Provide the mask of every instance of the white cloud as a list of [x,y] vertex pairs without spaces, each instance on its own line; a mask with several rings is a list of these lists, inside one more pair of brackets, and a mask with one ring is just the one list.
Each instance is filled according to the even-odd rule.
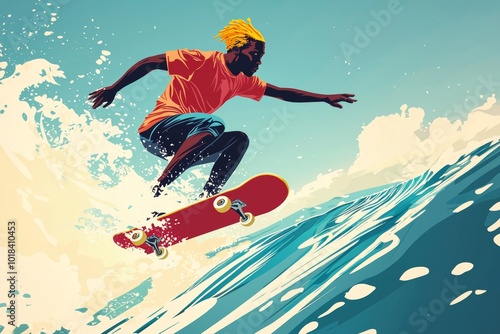
[[377,117],[365,127],[358,137],[359,156],[354,163],[349,169],[349,174],[353,174],[369,170],[375,173],[383,169],[388,166],[399,164],[408,152],[418,149],[419,139],[416,132],[421,131],[422,123],[425,113],[423,109],[419,108],[411,108],[407,111],[406,107],[402,107],[402,113]]
[[435,171],[448,164],[454,163],[462,154],[467,153],[485,143],[498,138],[500,131],[500,106],[496,104],[496,99],[494,93],[483,105],[471,111],[465,121],[459,121],[451,122],[448,118],[442,117],[436,118],[427,126],[422,123],[426,112],[421,108],[407,108],[406,104],[401,107],[401,112],[384,116],[377,117],[364,127],[358,137],[359,149],[358,157],[347,170],[339,170],[324,174],[319,174],[315,180],[307,184],[297,191],[292,191],[287,201],[273,218],[282,217],[307,207],[317,205],[337,196],[341,196],[361,190],[407,180],[418,176],[430,169]]

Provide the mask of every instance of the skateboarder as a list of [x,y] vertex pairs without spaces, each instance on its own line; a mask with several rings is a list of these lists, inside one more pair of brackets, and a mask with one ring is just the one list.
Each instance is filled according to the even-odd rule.
[[172,157],[153,190],[154,196],[159,196],[165,187],[170,184],[189,167],[209,162],[214,164],[207,182],[200,197],[208,197],[219,193],[240,162],[249,144],[249,140],[245,133],[238,131],[225,131],[224,120],[212,114],[228,100],[235,96],[241,96],[259,101],[264,95],[292,102],[325,102],[334,107],[342,108],[341,102],[354,103],[353,94],[319,94],[288,88],[281,88],[265,82],[254,75],[261,64],[261,60],[265,52],[265,40],[261,33],[253,27],[250,19],[245,20],[231,20],[215,37],[226,43],[226,52],[191,50],[172,50],[165,53],[145,58],[134,65],[117,81],[113,85],[99,89],[89,94],[89,100],[93,103],[92,108],[110,106],[118,91],[156,69],[168,71],[172,78],[164,92],[159,98],[153,111],[146,116],[138,131],[143,144],[148,151],[162,158]]

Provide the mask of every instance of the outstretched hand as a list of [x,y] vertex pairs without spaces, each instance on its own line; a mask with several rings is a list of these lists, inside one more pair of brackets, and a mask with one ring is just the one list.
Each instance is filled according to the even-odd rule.
[[105,108],[110,105],[113,101],[117,92],[115,89],[110,86],[108,86],[92,92],[89,94],[88,100],[92,103],[93,103],[92,108],[94,109],[102,105]]
[[344,94],[336,94],[328,95],[325,102],[326,102],[332,106],[335,107],[339,108],[343,108],[343,106],[338,102],[345,102],[350,103],[357,102],[357,100],[351,98],[355,96],[355,94],[350,94],[346,93]]

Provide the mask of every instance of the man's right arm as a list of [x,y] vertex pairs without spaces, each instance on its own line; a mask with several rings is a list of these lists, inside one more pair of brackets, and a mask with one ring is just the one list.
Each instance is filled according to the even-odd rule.
[[88,100],[93,103],[92,108],[95,109],[104,103],[103,107],[106,107],[113,102],[116,93],[126,86],[136,81],[155,69],[167,70],[166,58],[165,53],[153,56],[147,57],[139,61],[127,70],[124,75],[113,84],[113,85],[99,89],[89,94]]
[[167,70],[166,58],[165,53],[145,58],[139,61],[126,71],[126,73],[111,86],[118,92],[119,90],[141,78],[153,70],[158,69]]

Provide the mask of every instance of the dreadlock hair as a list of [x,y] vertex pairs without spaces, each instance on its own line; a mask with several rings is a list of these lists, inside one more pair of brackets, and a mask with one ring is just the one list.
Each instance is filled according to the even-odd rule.
[[261,33],[261,32],[254,28],[251,22],[251,18],[247,18],[248,23],[241,19],[234,19],[229,22],[229,25],[224,27],[214,38],[218,38],[219,36],[221,42],[225,41],[226,45],[226,49],[229,50],[235,47],[240,47],[244,46],[249,43],[250,40],[265,42],[264,38]]

